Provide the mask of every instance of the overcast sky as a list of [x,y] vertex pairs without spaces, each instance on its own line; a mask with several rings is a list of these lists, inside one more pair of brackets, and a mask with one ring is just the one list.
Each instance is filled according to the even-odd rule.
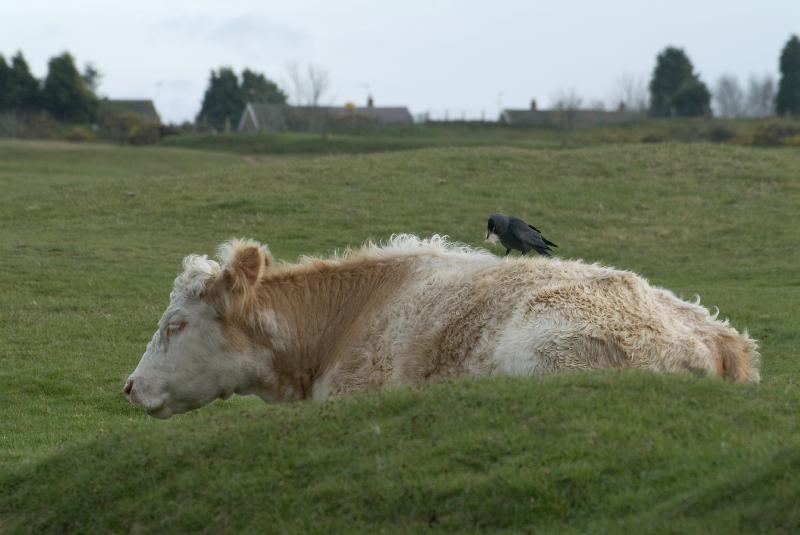
[[258,70],[288,87],[287,63],[313,63],[330,71],[331,87],[325,101],[340,104],[350,101],[362,105],[370,91],[377,105],[407,105],[414,114],[425,112],[494,117],[500,107],[527,107],[533,97],[544,107],[560,92],[573,89],[587,102],[612,98],[616,80],[624,73],[649,80],[657,53],[667,45],[683,46],[703,80],[712,86],[721,73],[732,73],[744,79],[751,74],[778,76],[778,55],[791,33],[800,33],[800,0],[674,0],[670,2],[634,0],[470,1],[405,0],[401,1],[231,0],[139,0],[133,1],[69,0],[0,0],[0,52],[7,57],[21,49],[38,77],[44,77],[48,58],[68,49],[81,65],[91,61],[104,74],[99,93],[110,98],[153,98],[164,121],[190,120],[198,112],[210,70],[221,65]]

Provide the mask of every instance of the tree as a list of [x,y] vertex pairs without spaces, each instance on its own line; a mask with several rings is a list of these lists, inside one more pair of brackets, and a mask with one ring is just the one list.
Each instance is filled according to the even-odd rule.
[[776,100],[776,111],[778,115],[793,115],[800,114],[800,40],[796,35],[792,35],[784,47],[780,57],[780,69],[781,73]]
[[748,81],[748,89],[745,101],[745,116],[754,117],[765,117],[773,115],[775,112],[776,95],[775,82],[772,76],[766,75],[760,79],[756,75],[751,75]]
[[0,54],[0,112],[11,109],[11,102],[10,98],[11,90],[11,69],[2,54]]
[[275,104],[286,104],[288,97],[274,82],[266,78],[263,74],[246,69],[242,73],[242,77],[241,88],[242,98],[245,103],[252,102]]
[[240,119],[246,103],[253,102],[276,104],[284,104],[288,101],[286,94],[273,82],[260,73],[246,69],[242,72],[241,83],[235,72],[230,67],[221,67],[217,72],[212,70],[208,86],[205,92],[201,108],[196,119],[198,123],[205,123],[220,131],[230,125],[234,125]]
[[310,101],[313,106],[317,106],[328,89],[330,84],[329,75],[328,71],[326,69],[309,65],[307,70],[308,84],[308,89]]
[[647,108],[647,87],[645,81],[640,77],[636,77],[628,73],[624,73],[615,80],[610,103],[611,109],[623,109],[633,111],[644,112]]
[[200,112],[197,117],[197,122],[206,122],[215,129],[221,130],[239,119],[244,108],[245,104],[239,84],[238,76],[231,68],[222,67],[216,72],[212,70],[208,87],[205,92]]
[[61,55],[50,59],[48,66],[48,72],[42,92],[42,106],[56,119],[73,122],[87,122],[92,121],[97,117],[98,101],[96,97],[87,86],[83,78],[77,69],[73,57],[66,52]]
[[554,122],[561,128],[572,129],[575,125],[576,112],[580,109],[583,103],[583,99],[577,93],[573,87],[569,89],[562,89],[552,98],[553,102],[552,107],[555,112],[554,116]]
[[30,111],[39,109],[41,104],[41,91],[39,82],[32,74],[27,63],[22,54],[22,52],[18,52],[12,59],[10,78],[10,98],[11,106],[17,110],[23,110]]
[[83,72],[82,77],[87,87],[96,95],[99,87],[100,81],[102,80],[103,74],[91,63],[87,63],[85,67]]
[[657,62],[651,79],[650,86],[651,101],[650,112],[654,117],[690,116],[703,115],[708,113],[710,108],[710,93],[705,85],[693,71],[693,67],[688,57],[682,49],[667,46],[657,57]]
[[728,118],[742,117],[745,112],[745,95],[736,77],[728,74],[724,74],[718,79],[713,95],[716,106],[716,112],[719,117]]
[[327,70],[321,67],[309,64],[304,75],[298,63],[291,63],[287,66],[294,90],[294,97],[298,105],[304,105],[316,107],[319,106],[323,96],[329,88],[330,83],[329,74]]
[[686,117],[693,117],[706,115],[710,114],[710,103],[711,95],[705,84],[694,77],[685,81],[674,95],[672,99],[672,105],[677,116]]
[[568,89],[560,89],[552,98],[553,103],[551,107],[555,110],[563,111],[570,110],[572,111],[580,109],[583,103],[583,99],[579,95],[573,87]]

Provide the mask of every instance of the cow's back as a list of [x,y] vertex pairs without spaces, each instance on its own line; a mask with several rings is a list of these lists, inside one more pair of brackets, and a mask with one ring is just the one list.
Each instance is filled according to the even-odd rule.
[[757,380],[757,355],[754,342],[711,316],[705,308],[680,300],[669,291],[651,287],[646,280],[632,273],[583,262],[544,258],[501,259],[487,255],[419,256],[411,275],[387,299],[377,314],[369,318],[363,337],[355,343],[344,359],[321,384],[320,390],[325,396],[405,384],[414,384],[460,376],[504,374],[531,375],[574,369],[634,367],[656,371],[727,375],[735,379]]
[[704,307],[683,301],[667,290],[652,287],[646,280],[632,273],[592,265],[583,279],[570,277],[536,291],[502,335],[495,355],[501,372],[515,374],[549,373],[569,369],[612,368],[639,368],[662,372],[725,376],[735,380],[758,380],[758,355],[755,342],[714,317]]

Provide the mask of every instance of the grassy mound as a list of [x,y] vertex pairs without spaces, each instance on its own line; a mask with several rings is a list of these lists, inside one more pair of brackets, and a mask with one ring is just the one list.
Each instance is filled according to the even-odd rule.
[[304,532],[359,531],[417,532],[426,527],[458,533],[478,529],[594,532],[634,529],[638,532],[686,532],[713,525],[716,532],[789,532],[800,525],[800,511],[796,507],[800,483],[793,475],[800,467],[800,440],[787,442],[787,430],[796,429],[797,391],[788,397],[759,389],[730,385],[717,381],[620,373],[565,376],[541,379],[469,380],[415,391],[403,390],[324,403],[256,407],[218,412],[208,419],[191,415],[144,428],[119,429],[101,440],[58,448],[50,458],[3,481],[8,496],[0,511],[10,530],[99,532],[274,531]]
[[[159,148],[144,149],[3,141],[0,145],[0,360],[0,531],[340,531],[499,530],[681,532],[689,531],[790,532],[797,529],[798,410],[800,290],[797,275],[800,152],[720,145],[616,145],[553,150],[495,146],[421,149],[399,153],[277,157]],[[757,386],[637,374],[586,374],[523,380],[464,381],[425,389],[389,392],[328,403],[268,406],[254,399],[233,399],[162,423],[128,407],[119,391],[149,340],[184,254],[209,252],[230,236],[252,237],[268,243],[275,256],[288,260],[402,232],[449,234],[453,239],[481,246],[488,213],[496,211],[522,215],[560,245],[558,253],[633,270],[690,298],[696,293],[761,342],[763,382]]]
[[556,148],[568,141],[568,135],[553,129],[543,128],[532,130],[492,127],[454,127],[415,125],[407,128],[392,128],[368,134],[331,133],[324,136],[316,133],[202,134],[185,134],[167,137],[160,143],[163,147],[196,149],[248,154],[287,155],[298,154],[310,155],[355,154],[412,150],[426,148],[485,146],[515,146]]

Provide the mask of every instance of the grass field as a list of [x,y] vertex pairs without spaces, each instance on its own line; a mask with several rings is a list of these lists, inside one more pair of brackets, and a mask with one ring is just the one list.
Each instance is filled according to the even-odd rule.
[[[797,326],[800,319],[800,150],[704,144],[614,144],[576,147],[474,141],[467,146],[331,155],[253,155],[162,147],[142,149],[0,140],[0,532],[342,532],[497,531],[679,533],[796,533],[800,528],[800,337]],[[121,394],[123,380],[137,363],[164,307],[184,254],[209,252],[232,235],[266,241],[277,258],[292,261],[300,254],[321,253],[402,232],[447,234],[459,241],[481,246],[486,217],[492,210],[523,215],[559,245],[558,254],[630,269],[689,298],[696,294],[761,342],[763,381],[757,386],[635,373],[591,373],[531,379],[466,380],[419,389],[405,389],[322,403],[271,405],[240,397],[165,421],[154,420],[128,406]]]

